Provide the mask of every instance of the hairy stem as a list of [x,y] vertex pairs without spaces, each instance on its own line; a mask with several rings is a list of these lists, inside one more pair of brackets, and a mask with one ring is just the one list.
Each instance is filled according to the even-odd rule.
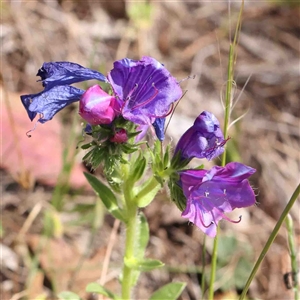
[[[135,239],[137,224],[138,220],[137,207],[135,207],[131,206],[130,210],[130,214],[128,217],[128,222],[124,225],[126,225],[126,233],[125,252],[124,261],[129,260],[134,258],[134,253]],[[125,263],[124,264],[123,268],[122,285],[122,299],[131,299],[131,291],[133,284],[132,285],[133,277],[132,279],[133,273],[133,269],[127,267]]]

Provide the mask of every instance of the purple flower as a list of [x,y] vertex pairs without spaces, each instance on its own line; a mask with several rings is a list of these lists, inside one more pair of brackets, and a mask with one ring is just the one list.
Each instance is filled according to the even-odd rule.
[[124,118],[134,123],[141,125],[150,125],[154,122],[156,118],[162,118],[166,116],[170,110],[170,106],[182,96],[182,91],[177,81],[161,63],[150,57],[144,57],[138,61],[126,58],[115,62],[114,67],[108,75],[108,80],[112,86],[115,96],[119,100],[121,108],[121,113]]
[[[182,94],[181,88],[175,78],[168,72],[164,66],[153,58],[149,57],[144,57],[138,61],[126,58],[115,62],[114,67],[108,75],[108,79],[102,74],[94,70],[89,69],[75,63],[67,62],[46,62],[36,74],[40,77],[45,90],[37,94],[25,95],[21,96],[22,102],[31,120],[35,118],[37,114],[41,114],[41,118],[38,121],[43,123],[49,120],[60,110],[71,103],[80,100],[80,107],[79,114],[92,125],[105,124],[111,123],[117,115],[122,115],[123,118],[141,126],[145,125],[150,127],[154,123],[155,130],[157,135],[160,140],[164,139],[163,127],[164,125],[164,118],[170,110],[172,104],[180,98]],[[111,96],[107,94],[98,87],[93,87],[86,92],[68,85],[86,80],[95,79],[100,81],[104,81],[111,84],[114,94]]]
[[255,196],[253,191],[247,179],[257,170],[237,162],[232,162],[223,167],[216,166],[209,170],[187,170],[179,172],[180,176],[180,180],[179,184],[182,186],[183,192],[187,200],[186,207],[182,213],[182,217],[187,218],[198,227],[206,234],[212,237],[216,236],[216,230],[218,222],[223,219],[236,223],[240,221],[231,221],[224,213],[230,212],[236,208],[247,207],[255,204]]
[[50,89],[55,86],[60,85],[69,85],[73,83],[80,82],[88,80],[93,79],[106,82],[107,78],[99,72],[84,67],[80,65],[75,63],[67,62],[61,61],[63,62],[48,62],[44,63],[42,67],[38,71],[37,76],[40,76],[43,85],[46,89]]
[[64,85],[60,86],[56,86],[48,90],[44,90],[44,91],[37,94],[22,95],[21,100],[26,110],[31,121],[35,118],[37,114],[41,115],[38,121],[42,123],[51,120],[55,114],[68,105],[74,102],[78,101],[84,92],[84,90],[79,89],[72,86]]
[[175,149],[174,156],[179,152],[181,159],[191,159],[195,157],[200,158],[205,158],[210,160],[218,156],[223,153],[224,149],[223,147],[227,140],[225,140],[222,131],[221,131],[219,122],[215,116],[211,112],[204,111],[197,117],[192,127],[189,128],[182,136],[177,144]]
[[79,111],[79,115],[90,124],[93,125],[106,124],[110,124],[114,119],[116,115],[116,111],[115,107],[116,99],[112,96],[108,94],[99,87],[99,85],[94,85],[86,90],[86,91],[82,96],[80,100]]
[[38,71],[37,76],[40,76],[44,87],[43,91],[36,94],[22,95],[21,100],[26,110],[31,121],[35,118],[37,114],[41,115],[38,121],[42,123],[51,120],[56,113],[68,105],[79,100],[84,92],[85,91],[68,85],[70,84],[86,80],[95,79],[102,81],[107,81],[106,77],[97,71],[86,68],[74,63],[66,62],[51,62],[43,64],[42,68]]

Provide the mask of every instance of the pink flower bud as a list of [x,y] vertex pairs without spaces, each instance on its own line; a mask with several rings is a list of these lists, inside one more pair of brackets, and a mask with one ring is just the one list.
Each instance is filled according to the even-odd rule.
[[94,85],[86,90],[86,91],[82,96],[80,100],[79,115],[90,124],[93,125],[110,124],[114,119],[116,115],[114,108],[115,103],[116,99],[101,89],[99,85]]
[[111,142],[119,143],[123,143],[127,142],[128,139],[127,132],[126,130],[122,128],[117,131],[116,131],[115,135],[111,138],[110,139]]

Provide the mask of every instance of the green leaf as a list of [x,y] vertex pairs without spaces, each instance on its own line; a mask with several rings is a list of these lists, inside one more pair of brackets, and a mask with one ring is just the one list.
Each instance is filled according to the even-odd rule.
[[[143,208],[141,207],[146,207],[155,197],[158,192],[161,188],[161,186],[158,181],[157,184],[157,185],[152,188],[147,194],[142,197],[138,199],[136,203],[138,207]],[[134,189],[134,194],[136,195],[151,183],[152,179],[151,177],[150,179],[146,181],[143,185]]]
[[58,295],[58,298],[64,300],[79,300],[81,299],[80,296],[72,292],[68,291],[62,291],[64,292],[60,292]]
[[133,258],[131,259],[127,259],[125,256],[124,261],[125,265],[130,268],[136,270],[145,272],[153,270],[164,266],[164,263],[160,262],[162,261],[151,259],[141,259],[141,260]]
[[124,217],[121,210],[118,205],[116,196],[113,194],[111,190],[94,176],[88,173],[84,173],[85,176],[88,181],[96,193],[100,198],[108,211],[116,218],[120,220],[125,221]]
[[170,283],[164,286],[158,290],[153,293],[149,300],[174,300],[178,298],[180,296],[186,285],[186,283],[178,282],[173,282],[175,283]]
[[86,288],[86,292],[94,293],[103,295],[110,298],[111,299],[116,299],[114,300],[120,299],[119,297],[101,285],[95,282],[88,284]]

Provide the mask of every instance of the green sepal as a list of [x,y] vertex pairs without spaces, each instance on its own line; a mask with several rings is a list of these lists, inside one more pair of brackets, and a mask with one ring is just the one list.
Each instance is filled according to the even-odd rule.
[[169,144],[166,148],[164,156],[164,162],[163,160],[164,166],[164,168],[167,168],[170,164],[170,146]]
[[125,265],[129,268],[130,268],[134,270],[146,272],[155,269],[159,268],[164,266],[164,263],[160,262],[162,261],[151,259],[141,259],[141,260],[133,258],[129,259],[128,260],[125,256],[124,261]]
[[162,177],[156,174],[154,174],[154,176],[157,181],[160,185],[160,186],[162,189],[165,183],[165,179]]
[[125,144],[120,144],[120,147],[124,153],[129,154],[133,153],[139,149],[140,144],[135,144],[123,143]]
[[68,291],[64,291],[60,292],[57,296],[59,299],[64,300],[79,300],[81,299],[80,296],[75,293]]
[[168,300],[175,300],[179,297],[186,286],[186,283],[178,282],[175,282],[167,284],[153,293],[149,300],[163,300],[161,299]]
[[170,190],[170,195],[171,199],[176,205],[179,209],[180,211],[184,211],[186,207],[186,204],[187,200],[183,192],[182,186],[181,188],[178,183],[179,181],[179,174],[176,172],[170,176],[170,179],[168,183],[168,186]]
[[93,283],[89,283],[86,288],[86,292],[100,294],[109,298],[112,299],[116,300],[121,299],[116,295],[107,289],[103,286],[95,282],[91,282]]
[[111,190],[94,176],[88,173],[84,173],[85,176],[88,181],[96,193],[102,201],[108,211],[116,218],[124,222],[125,222],[123,211],[119,208],[116,196],[115,196]]
[[[132,187],[140,178],[141,180],[142,175],[144,174],[147,162],[146,158],[142,155],[140,154],[138,158],[132,163],[128,179],[128,181],[132,183]],[[133,159],[131,160],[133,161]]]
[[94,142],[90,142],[81,146],[81,149],[85,150],[90,148],[91,147],[95,145],[95,143]]
[[181,155],[181,151],[178,151],[176,155],[173,156],[171,162],[171,166],[172,170],[177,171],[182,170],[188,165],[191,160],[192,159],[182,159]]
[[162,188],[165,183],[165,178],[169,177],[170,171],[170,146],[167,146],[167,147],[164,154],[162,155],[161,145],[162,145],[160,141],[155,142],[153,151],[149,148],[152,159],[152,168],[154,176],[156,179],[161,185]]

